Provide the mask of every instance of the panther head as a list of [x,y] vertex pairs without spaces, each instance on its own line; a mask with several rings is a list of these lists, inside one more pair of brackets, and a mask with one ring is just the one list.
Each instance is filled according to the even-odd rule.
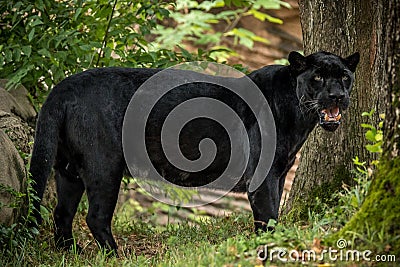
[[354,78],[354,73],[360,58],[358,51],[347,58],[342,58],[336,55],[326,52],[318,52],[305,57],[297,52],[291,52],[288,59],[292,70],[297,77],[297,86],[296,91],[302,111],[306,112],[314,116],[318,116],[320,126],[328,131],[335,131],[340,124],[342,115],[340,113],[348,108],[350,101],[349,95],[351,91]]

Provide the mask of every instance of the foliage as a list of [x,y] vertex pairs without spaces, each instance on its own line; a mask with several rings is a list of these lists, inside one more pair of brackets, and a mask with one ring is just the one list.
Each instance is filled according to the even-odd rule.
[[[355,158],[354,162],[359,169],[356,173],[356,187],[344,187],[344,191],[332,197],[339,203],[333,207],[329,207],[321,202],[317,203],[320,207],[320,213],[309,212],[308,220],[294,223],[285,223],[286,219],[282,218],[279,224],[271,222],[275,227],[275,233],[264,233],[258,236],[253,233],[251,214],[247,212],[219,217],[210,217],[194,211],[193,218],[176,223],[157,224],[157,210],[176,214],[180,211],[164,204],[156,203],[149,207],[145,207],[132,199],[117,209],[113,224],[114,234],[120,247],[121,259],[109,258],[97,248],[84,221],[87,210],[87,200],[84,198],[79,207],[74,226],[76,237],[85,249],[80,255],[72,248],[69,252],[55,251],[50,216],[44,216],[45,223],[40,235],[36,236],[37,230],[25,227],[13,227],[8,229],[9,244],[1,248],[0,266],[40,265],[84,266],[88,265],[107,266],[219,266],[227,265],[246,266],[261,266],[265,264],[257,258],[264,248],[294,252],[302,255],[303,251],[314,250],[320,256],[321,251],[330,247],[337,248],[332,244],[342,237],[334,234],[354,215],[363,202],[369,187],[369,172],[365,163]],[[395,241],[395,237],[388,236],[371,228],[368,235],[356,235],[358,239],[363,239],[374,254],[393,254],[388,245]],[[362,250],[351,237],[348,241],[349,248]],[[280,266],[288,264],[276,259],[265,263]],[[330,263],[329,259],[319,263]],[[369,262],[358,262],[365,265]]]
[[[279,9],[282,7],[290,8],[289,4],[283,1],[275,0],[223,1],[225,0],[207,1],[181,0],[171,7],[170,19],[173,19],[167,23],[159,24],[153,33],[157,36],[155,39],[155,47],[160,47],[168,49],[173,49],[177,46],[184,46],[185,43],[204,47],[210,51],[210,56],[218,60],[223,61],[228,57],[236,54],[233,50],[227,47],[223,42],[227,41],[228,37],[232,37],[234,45],[240,44],[248,48],[253,48],[254,42],[269,43],[267,39],[257,35],[250,30],[236,26],[242,17],[251,16],[260,21],[267,21],[273,23],[282,24],[283,21],[264,12],[264,10],[273,9]],[[224,29],[221,31],[214,30],[216,24],[224,25]],[[224,8],[233,4],[239,8],[233,9]]]
[[[336,250],[336,245],[329,245],[327,237],[336,231],[338,226],[335,222],[343,220],[347,215],[330,208],[319,214],[310,214],[308,222],[285,224],[284,217],[282,223],[276,224],[274,233],[264,233],[258,236],[253,233],[252,219],[250,213],[235,214],[219,217],[210,217],[206,220],[184,221],[178,224],[157,225],[145,218],[154,214],[152,208],[140,207],[142,217],[138,217],[137,211],[139,207],[127,204],[123,209],[118,209],[113,227],[120,249],[120,258],[108,258],[105,254],[98,250],[90,235],[88,229],[84,224],[84,213],[77,214],[74,230],[79,241],[84,244],[84,250],[82,254],[77,254],[73,249],[68,252],[55,250],[50,225],[46,223],[37,240],[26,239],[0,257],[0,265],[5,266],[34,265],[87,266],[221,266],[265,266],[257,257],[267,244],[268,249],[282,249],[286,251],[295,251],[300,254],[305,250],[316,250],[318,257],[322,250],[331,247]],[[367,248],[375,254],[392,254],[392,252],[384,252],[386,239]],[[272,262],[266,261],[266,265],[286,266],[287,262],[282,262],[275,258]],[[311,264],[328,264],[330,259],[323,261],[310,261]],[[352,240],[348,240],[350,246],[354,249],[360,249]],[[350,208],[343,203],[342,210]],[[353,262],[357,264],[368,264],[368,262]],[[341,197],[348,197],[345,192]],[[340,266],[342,262],[334,262]],[[308,259],[302,259],[306,264]]]
[[[392,251],[398,254],[400,250],[400,231],[395,222],[398,222],[399,207],[397,201],[399,193],[399,189],[398,177],[400,166],[398,159],[388,161],[384,158],[379,158],[369,163],[360,161],[357,156],[353,161],[356,167],[358,180],[357,186],[348,190],[346,197],[342,198],[347,204],[346,208],[351,210],[351,216],[347,216],[346,226],[333,236],[339,236],[351,238],[353,243],[358,245],[383,251]],[[365,146],[369,152],[376,153],[381,157],[382,149],[384,114],[380,114],[377,127],[372,123],[360,125],[367,130],[365,134],[366,139],[371,143]],[[361,114],[372,121],[375,110]],[[374,179],[370,180],[373,175]]]
[[[123,0],[108,1],[104,0],[72,1],[62,0],[58,1],[40,0],[31,1],[25,0],[0,1],[0,15],[2,23],[0,25],[0,77],[9,79],[8,87],[22,83],[30,92],[38,102],[42,103],[50,88],[67,76],[90,68],[106,66],[150,67],[167,67],[183,61],[213,60],[208,56],[234,52],[218,44],[224,36],[233,36],[236,41],[251,48],[254,41],[268,42],[266,40],[245,29],[234,27],[240,17],[250,15],[260,20],[268,20],[275,23],[281,23],[281,21],[261,12],[261,8],[276,9],[282,6],[290,7],[287,3],[278,0],[226,1],[219,0],[201,2],[185,0],[175,2],[148,0],[133,1]],[[196,54],[188,52],[183,46],[183,42],[193,40],[200,45],[206,45],[205,50],[199,49]],[[224,32],[214,32],[212,25],[223,20],[229,25]],[[160,22],[167,19],[174,20],[178,25],[173,28],[162,27]],[[209,12],[225,6],[236,6],[225,11]],[[148,42],[151,35],[159,35],[154,42]]]
[[[374,153],[382,153],[383,130],[383,121],[385,117],[385,114],[380,114],[379,117],[380,120],[377,127],[372,124],[368,123],[364,123],[360,126],[366,129],[367,129],[365,136],[368,141],[372,143],[367,145],[366,144],[366,149],[371,152]],[[369,112],[364,112],[363,111],[362,116],[367,117],[371,121],[372,121],[375,110],[373,109]]]
[[[337,192],[334,196],[337,196],[338,202],[338,206],[333,209],[335,209],[334,214],[343,213],[342,221],[340,222],[342,226],[358,211],[364,202],[371,184],[372,175],[374,171],[374,167],[380,162],[376,159],[369,162],[361,161],[357,155],[353,159],[353,163],[355,168],[352,173],[353,173],[355,182],[354,186],[349,186],[344,183],[342,187],[344,191]],[[372,110],[369,112],[363,112],[361,116],[369,118],[370,123],[362,123],[361,127],[368,130],[365,133],[365,138],[371,143],[365,146],[369,152],[378,154],[379,157],[382,151],[381,144],[382,146],[384,113],[379,115],[379,122],[374,126],[373,116],[376,110]]]
[[382,250],[395,252],[399,257],[400,249],[400,230],[397,223],[399,220],[400,209],[397,200],[400,193],[400,186],[398,176],[400,169],[400,162],[398,157],[391,161],[382,160],[371,184],[371,190],[362,206],[346,225],[338,234],[339,235],[350,237],[359,245],[376,248]]
[[[337,228],[343,227],[360,208],[365,200],[371,184],[371,178],[375,169],[379,162],[379,158],[374,159],[369,162],[363,161],[356,155],[353,159],[354,169],[350,170],[344,169],[336,176],[340,179],[334,179],[328,183],[323,181],[318,185],[314,186],[309,195],[309,200],[302,200],[304,205],[295,206],[287,215],[287,220],[294,221],[304,220],[312,216],[319,216],[328,217],[333,216],[337,218],[332,221],[333,226]],[[374,116],[374,109],[369,112],[363,112],[362,116],[367,117],[369,122],[360,124],[362,128],[366,129],[365,138],[371,143],[365,146],[369,152],[375,154],[378,158],[381,154],[382,137],[382,133],[384,114],[379,115],[379,121],[375,123]],[[342,180],[341,172],[347,171],[351,180],[347,182]],[[335,189],[333,194],[327,192],[332,192],[331,188],[338,188],[339,190]]]
[[321,202],[319,205],[323,206],[321,214],[325,218],[331,220],[331,227],[342,228],[359,209],[364,201],[369,190],[371,182],[371,173],[368,172],[365,162],[359,162],[357,157],[353,161],[357,167],[357,171],[353,171],[354,178],[355,184],[351,186],[345,184],[341,185],[343,190],[337,192],[332,195],[332,199],[336,199],[336,205],[329,207]]
[[[355,212],[360,203],[353,199],[365,194],[365,182],[359,179],[358,187],[350,188],[338,195],[338,205],[334,207],[321,206],[321,213],[309,213],[308,221],[286,224],[284,217],[279,225],[271,222],[275,227],[275,233],[266,233],[256,236],[253,232],[251,214],[247,212],[219,217],[210,217],[194,212],[194,218],[176,223],[169,223],[165,225],[157,224],[157,210],[162,209],[169,214],[172,208],[164,204],[156,203],[149,207],[144,207],[138,202],[132,200],[123,204],[116,212],[113,225],[114,234],[121,249],[119,259],[109,258],[103,252],[99,251],[85,223],[85,217],[87,213],[87,200],[84,198],[80,205],[75,219],[74,230],[76,237],[83,246],[85,251],[81,254],[77,254],[73,248],[68,252],[54,250],[54,241],[52,235],[51,216],[44,216],[45,223],[41,230],[41,234],[37,237],[37,230],[29,228],[25,225],[9,228],[7,233],[12,235],[7,246],[2,246],[0,261],[0,266],[39,265],[84,266],[88,265],[107,266],[219,266],[227,265],[258,266],[264,265],[257,257],[262,249],[267,245],[269,249],[280,249],[297,251],[300,255],[304,250],[312,249],[318,252],[329,246],[329,236],[344,224]],[[368,247],[375,253],[383,253],[387,239]],[[287,264],[275,259],[272,264],[280,266]],[[366,239],[376,240],[376,235],[361,236]],[[180,211],[173,209],[176,215]]]
[[24,0],[0,1],[1,22],[0,27],[0,78],[10,79],[8,87],[20,83],[24,84],[41,102],[47,93],[47,89],[53,86],[68,75],[90,68],[105,66],[156,67],[166,67],[178,62],[188,60],[190,61],[208,57],[203,51],[199,51],[196,56],[183,49],[177,52],[162,49],[155,51],[148,52],[148,43],[145,38],[156,25],[158,20],[168,17],[169,12],[165,7],[168,3],[149,0],[132,1],[124,0],[108,1],[104,0],[72,1]]
[[[353,160],[354,168],[353,172],[355,184],[351,187],[345,184],[342,185],[343,191],[336,192],[332,197],[338,199],[338,205],[329,213],[337,214],[341,214],[342,221],[338,222],[343,227],[361,207],[365,200],[371,184],[371,181],[375,166],[379,163],[379,159],[372,160],[371,162],[361,161],[357,155]],[[382,146],[383,132],[384,114],[379,114],[379,120],[376,126],[373,120],[373,116],[376,110],[372,110],[369,112],[363,112],[361,116],[369,118],[369,123],[362,123],[361,127],[368,130],[365,133],[365,138],[371,143],[365,146],[370,153],[376,153],[379,157],[382,151],[381,144]]]
[[[258,236],[254,234],[251,216],[248,212],[219,217],[210,217],[194,211],[193,218],[176,223],[157,224],[157,210],[161,209],[168,213],[178,215],[179,210],[157,202],[146,208],[132,199],[117,209],[113,225],[114,233],[121,248],[119,259],[109,258],[97,248],[84,221],[87,210],[87,200],[84,198],[79,207],[74,226],[76,237],[84,248],[83,254],[77,254],[73,247],[69,252],[55,251],[50,216],[44,216],[45,223],[40,235],[36,236],[37,230],[24,227],[13,227],[8,229],[9,245],[2,247],[1,266],[40,265],[84,266],[88,265],[109,266],[219,266],[227,265],[261,266],[265,263],[284,267],[287,263],[277,260],[262,262],[257,258],[266,246],[270,249],[288,251],[302,255],[303,251],[311,250],[316,251],[318,257],[323,249],[331,248],[335,249],[337,238],[344,238],[336,233],[357,211],[363,202],[370,184],[368,165],[356,158],[354,162],[358,169],[355,173],[357,184],[353,187],[344,186],[344,191],[332,197],[338,204],[332,208],[316,199],[316,205],[320,205],[320,212],[309,212],[308,220],[294,223],[285,223],[286,219],[282,218],[279,224],[272,223],[275,227],[275,233],[264,233]],[[394,255],[388,244],[395,242],[397,237],[388,236],[376,229],[372,229],[365,235],[354,233],[357,238],[364,240],[373,254]],[[349,248],[362,250],[354,238],[347,240]],[[332,262],[328,259],[318,263],[327,263]],[[363,264],[368,264],[368,262],[357,262]]]
[[[14,256],[11,252],[15,249],[18,249],[21,245],[26,243],[30,240],[34,240],[34,238],[38,233],[37,227],[33,227],[35,220],[32,214],[34,208],[32,202],[32,198],[36,196],[32,193],[32,188],[30,185],[32,182],[32,180],[28,178],[27,185],[28,185],[27,192],[19,192],[11,188],[6,188],[0,184],[0,192],[5,190],[13,196],[14,201],[8,205],[10,208],[17,209],[21,209],[21,203],[27,203],[27,208],[20,217],[18,221],[9,226],[4,225],[0,225],[0,245],[3,256]],[[3,203],[0,203],[0,209]]]

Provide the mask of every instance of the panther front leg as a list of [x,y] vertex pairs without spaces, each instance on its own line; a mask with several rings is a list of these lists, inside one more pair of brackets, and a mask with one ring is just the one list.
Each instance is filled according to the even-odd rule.
[[[255,231],[257,234],[260,230],[263,231],[273,231],[274,227],[268,225],[269,220],[272,219],[276,221],[278,220],[279,209],[281,196],[283,191],[284,181],[285,177],[281,178],[280,175],[274,175],[274,171],[271,171],[260,187],[253,192],[248,192],[248,196],[251,207],[253,212]],[[283,179],[283,182],[280,181]]]

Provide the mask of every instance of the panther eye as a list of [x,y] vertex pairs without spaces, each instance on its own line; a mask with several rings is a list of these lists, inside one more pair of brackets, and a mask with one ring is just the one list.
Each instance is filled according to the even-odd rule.
[[348,79],[348,77],[349,76],[346,75],[342,76],[342,80],[345,81],[349,80]]
[[314,80],[317,81],[322,81],[323,79],[320,75],[316,75],[315,77],[314,75]]

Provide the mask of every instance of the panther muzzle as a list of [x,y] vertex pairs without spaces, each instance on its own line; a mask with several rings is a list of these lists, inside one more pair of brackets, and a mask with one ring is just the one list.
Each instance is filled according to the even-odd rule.
[[328,131],[332,132],[336,130],[339,126],[341,122],[341,120],[340,122],[342,116],[340,112],[340,108],[336,106],[334,107],[328,108],[321,110],[320,115],[320,121],[319,123],[322,128]]

